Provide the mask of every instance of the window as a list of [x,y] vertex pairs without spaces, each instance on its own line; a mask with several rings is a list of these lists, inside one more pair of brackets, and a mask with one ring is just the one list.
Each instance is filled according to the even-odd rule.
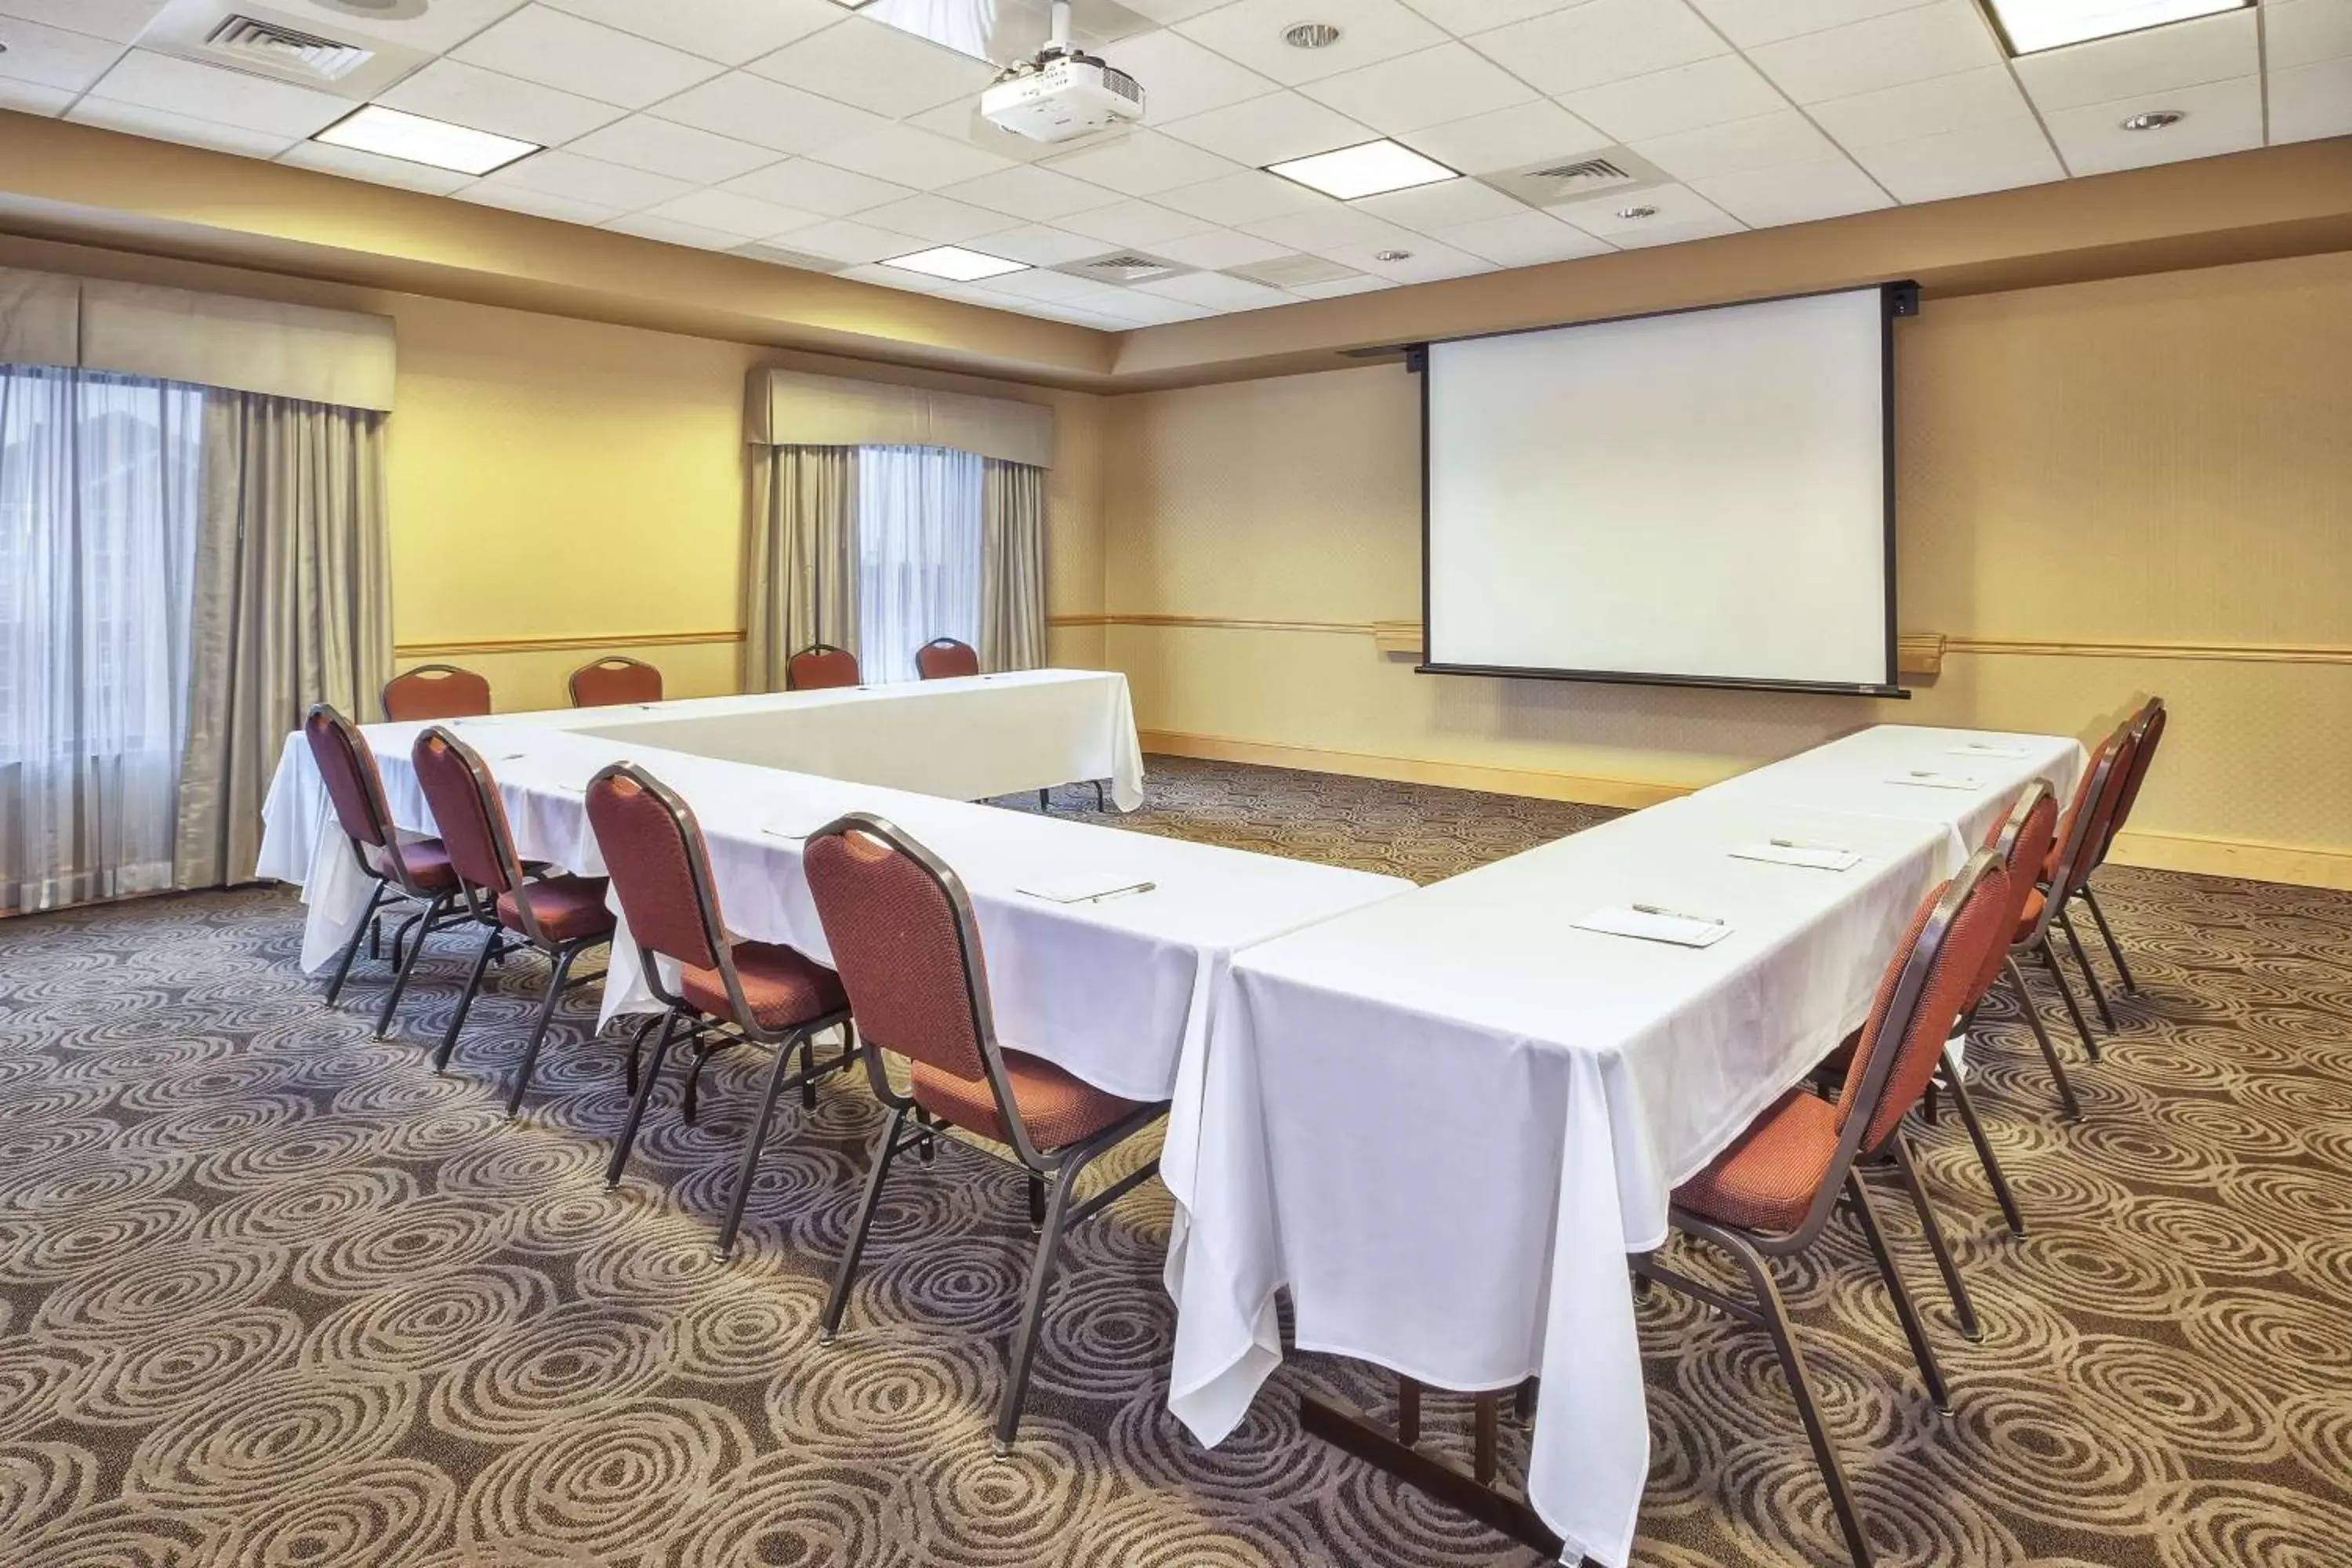
[[974,454],[935,447],[864,447],[857,448],[856,496],[859,561],[858,648],[862,676],[870,683],[916,679],[915,655],[922,646],[941,637],[978,645],[982,599],[983,458]]

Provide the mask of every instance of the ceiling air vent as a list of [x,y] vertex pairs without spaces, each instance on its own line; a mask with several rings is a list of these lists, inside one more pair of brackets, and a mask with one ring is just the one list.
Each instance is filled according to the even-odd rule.
[[1176,272],[1178,268],[1171,263],[1145,256],[1124,253],[1077,263],[1074,268],[1088,275],[1103,277],[1128,283],[1150,280]]
[[226,18],[204,38],[206,51],[231,63],[261,68],[277,74],[301,75],[323,82],[339,82],[368,62],[375,54],[371,48],[305,33],[271,21],[234,14]]
[[1574,184],[1580,192],[1634,183],[1637,176],[1606,158],[1592,158],[1529,171],[1525,177],[1561,184]]

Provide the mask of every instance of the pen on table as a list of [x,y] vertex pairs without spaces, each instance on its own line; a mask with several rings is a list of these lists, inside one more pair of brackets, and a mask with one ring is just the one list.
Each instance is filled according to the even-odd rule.
[[1772,847],[1797,849],[1816,850],[1841,853],[1848,852],[1842,846],[1797,840],[1774,837],[1769,842]]
[[1636,912],[1659,917],[1690,921],[1711,925],[1718,925],[1723,922],[1717,918],[1698,916],[1649,904],[1636,903],[1630,906]]
[[1108,889],[1079,901],[1094,902],[1122,895],[1146,893],[1156,889],[1156,881],[1146,880],[1125,887]]

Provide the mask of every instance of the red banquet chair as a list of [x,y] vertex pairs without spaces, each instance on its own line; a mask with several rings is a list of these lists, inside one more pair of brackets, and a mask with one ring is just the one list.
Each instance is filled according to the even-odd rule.
[[416,721],[488,715],[491,710],[491,690],[485,677],[454,665],[436,663],[416,666],[391,679],[383,689],[382,701],[388,721]]
[[860,684],[860,668],[856,655],[838,647],[819,643],[803,648],[791,656],[786,665],[785,684],[787,691],[854,687]]
[[1673,1228],[1728,1256],[1755,1298],[1747,1301],[1664,1264],[1654,1252],[1633,1259],[1635,1272],[1768,1332],[1828,1489],[1832,1504],[1856,1568],[1869,1568],[1870,1546],[1794,1339],[1768,1259],[1804,1254],[1821,1239],[1843,1197],[1848,1205],[1889,1290],[1894,1309],[1937,1409],[1949,1413],[1949,1394],[1857,1167],[1866,1162],[1889,1161],[1912,1191],[1933,1245],[1942,1250],[1901,1128],[1932,1078],[1971,991],[2008,933],[2009,877],[1993,850],[1980,848],[1954,878],[1928,894],[1895,952],[1856,1045],[1853,1066],[1835,1102],[1800,1086],[1768,1109],[1712,1163],[1675,1193],[1669,1215]]
[[663,700],[663,678],[657,667],[631,658],[614,655],[600,658],[573,671],[567,679],[568,695],[574,709]]
[[418,735],[412,762],[420,788],[439,828],[469,910],[485,933],[464,990],[432,1061],[436,1073],[446,1070],[490,960],[527,948],[544,953],[551,965],[539,1016],[513,1074],[505,1109],[509,1119],[518,1113],[556,1005],[577,958],[609,941],[616,921],[605,906],[606,879],[564,874],[530,878],[516,853],[507,816],[494,781],[479,756],[445,728],[436,725]]
[[[864,1045],[871,1090],[892,1112],[876,1147],[863,1204],[822,1318],[821,1343],[835,1340],[893,1160],[911,1146],[929,1152],[940,1122],[1009,1146],[1013,1158],[1035,1183],[1050,1184],[993,1440],[998,1454],[1008,1452],[1017,1430],[1058,1249],[1066,1232],[1157,1173],[1157,1158],[1074,1204],[1076,1180],[1093,1163],[1165,1114],[1167,1104],[1132,1102],[1097,1089],[1049,1062],[999,1043],[980,936],[969,898],[953,870],[881,817],[855,812],[817,831],[805,844],[803,869]],[[903,1095],[892,1086],[880,1057],[885,1050],[908,1058],[912,1090]]]
[[[2112,816],[2122,782],[2128,774],[2131,749],[2130,725],[2125,723],[2104,739],[2093,753],[2043,862],[2042,885],[2026,897],[2011,946],[2011,958],[2037,955],[2053,981],[2090,1060],[2101,1059],[2097,1039],[2076,998],[2059,957],[2052,931],[2053,924],[2071,937],[2071,927],[2061,924],[2067,901],[2087,876],[2092,855]],[[2022,973],[2012,963],[2009,972],[2030,1015],[2033,1010],[2024,990]],[[2087,973],[2090,967],[2078,941],[2074,949]]]
[[971,677],[981,674],[979,655],[970,645],[950,637],[939,637],[925,645],[915,654],[915,665],[919,678],[926,680]]
[[[2090,881],[2091,875],[2104,866],[2116,837],[2128,819],[2165,731],[2168,712],[2162,697],[2150,697],[2128,722],[2134,748],[2117,791],[2116,805],[2073,895],[2083,901],[2089,911],[2126,991],[2137,994],[2140,989]],[[2096,976],[2091,981],[2096,993]],[[2104,994],[2098,994],[2104,1009]]]
[[[639,1076],[633,1045],[629,1070],[632,1102],[605,1173],[608,1188],[618,1184],[667,1051],[675,1040],[694,1039],[697,1052],[685,1088],[685,1114],[692,1120],[694,1084],[711,1050],[740,1040],[769,1047],[774,1061],[715,1247],[721,1259],[730,1256],[781,1091],[798,1087],[805,1108],[814,1106],[816,1080],[846,1066],[856,1047],[846,1036],[838,1058],[819,1061],[815,1036],[849,1021],[848,1005],[835,973],[788,946],[731,938],[726,931],[701,830],[688,805],[649,773],[629,763],[618,763],[595,774],[587,793],[587,812],[649,985],[665,1007],[648,1069]],[[667,958],[678,968],[676,991],[666,987],[656,958]]]

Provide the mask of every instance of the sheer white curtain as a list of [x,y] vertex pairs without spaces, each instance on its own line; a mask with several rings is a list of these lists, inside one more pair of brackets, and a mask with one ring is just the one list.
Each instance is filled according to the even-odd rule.
[[191,585],[199,516],[204,393],[190,386],[64,370],[0,365],[0,908],[34,910],[172,887],[179,773],[186,730]]
[[924,644],[944,636],[978,647],[981,624],[983,546],[982,510],[983,458],[975,454],[934,447],[863,447],[857,448],[856,501],[859,561],[857,648],[862,676],[868,683],[916,679],[915,654]]

